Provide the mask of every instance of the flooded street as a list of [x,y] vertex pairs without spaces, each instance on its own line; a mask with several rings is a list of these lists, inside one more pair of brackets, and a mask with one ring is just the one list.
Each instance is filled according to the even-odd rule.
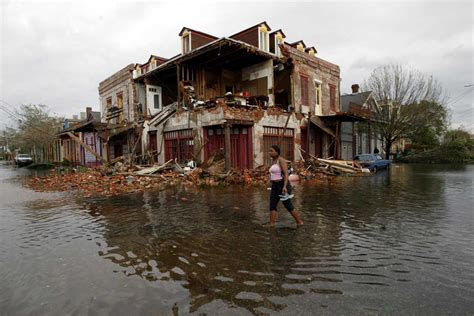
[[20,180],[28,171],[0,164],[0,314],[5,315],[112,315],[176,315],[189,314],[230,315],[275,314],[291,315],[332,314],[474,314],[474,229],[473,188],[474,166],[412,165],[394,165],[391,170],[368,177],[339,177],[302,184],[295,188],[294,203],[306,224],[297,229],[291,217],[279,204],[278,224],[275,229],[267,228],[269,191],[265,188],[240,186],[220,188],[173,188],[111,198],[79,199],[64,193],[37,193],[22,187]]

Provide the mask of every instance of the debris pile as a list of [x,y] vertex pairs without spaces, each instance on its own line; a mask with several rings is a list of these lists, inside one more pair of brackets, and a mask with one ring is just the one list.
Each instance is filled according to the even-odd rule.
[[252,170],[232,170],[224,173],[224,161],[213,156],[211,161],[209,160],[199,168],[193,161],[183,167],[175,161],[171,160],[161,165],[155,165],[146,167],[140,166],[131,167],[125,164],[119,159],[112,165],[104,166],[100,169],[86,169],[82,172],[71,170],[71,172],[62,172],[52,169],[49,175],[45,177],[32,177],[27,180],[25,185],[37,191],[48,192],[73,190],[83,197],[100,196],[112,196],[125,193],[138,192],[160,187],[180,185],[201,186],[213,186],[234,184],[265,185],[268,181],[266,168],[262,167]]
[[[124,193],[145,191],[150,189],[178,185],[201,186],[212,186],[236,184],[257,185],[268,185],[268,170],[264,165],[251,170],[247,169],[243,170],[236,169],[225,171],[225,161],[222,153],[216,152],[207,161],[198,166],[196,162],[190,161],[184,166],[174,160],[170,160],[161,165],[141,166],[131,164],[121,157],[98,169],[86,169],[82,172],[77,172],[74,168],[71,173],[63,170],[51,170],[50,175],[45,177],[31,177],[25,185],[37,191],[66,191],[75,190],[80,195],[85,197],[96,196],[112,196]],[[357,162],[349,161],[322,159],[311,156],[307,159],[289,166],[294,176],[298,175],[301,179],[307,179],[344,174],[349,175],[363,175],[365,171]]]
[[332,176],[342,175],[357,176],[365,175],[369,173],[369,170],[364,168],[356,161],[336,160],[326,159],[322,159],[311,156],[304,161],[301,161],[295,164],[295,168],[299,176],[305,179],[309,179],[323,175]]

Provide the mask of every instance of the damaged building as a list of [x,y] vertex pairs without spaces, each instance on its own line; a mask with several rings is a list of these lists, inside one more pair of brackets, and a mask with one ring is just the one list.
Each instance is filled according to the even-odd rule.
[[268,151],[271,144],[281,145],[283,157],[293,161],[299,160],[308,153],[318,157],[341,158],[341,126],[344,119],[340,107],[340,72],[339,67],[318,57],[315,47],[307,47],[303,40],[288,43],[282,30],[273,31],[265,21],[228,37],[217,37],[185,27],[180,31],[181,53],[174,57],[167,59],[152,55],[146,63],[128,66],[102,82],[99,87],[104,122],[109,123],[108,147],[110,158],[128,154],[142,161],[163,163],[171,159],[181,162],[192,160],[203,162],[216,155],[223,155],[227,168],[253,168],[270,162]]

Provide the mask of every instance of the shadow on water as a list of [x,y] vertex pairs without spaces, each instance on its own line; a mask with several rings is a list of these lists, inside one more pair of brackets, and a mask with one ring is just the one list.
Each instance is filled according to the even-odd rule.
[[[268,192],[266,188],[236,186],[221,188],[173,188],[109,198],[67,200],[66,195],[30,196],[22,191],[22,198],[12,197],[13,187],[4,185],[7,203],[3,203],[4,221],[0,225],[0,238],[14,243],[0,246],[0,264],[9,268],[0,270],[0,280],[4,286],[0,294],[8,299],[0,302],[5,311],[32,313],[114,313],[137,312],[167,314],[311,314],[321,312],[331,314],[400,313],[463,313],[474,310],[471,300],[474,283],[462,275],[474,275],[473,262],[472,186],[473,166],[394,165],[392,169],[369,177],[339,177],[310,181],[296,186],[294,204],[302,214],[306,225],[298,228],[280,204],[277,229],[265,227],[268,217]],[[54,296],[46,296],[36,271],[41,271],[47,283],[58,289]],[[38,303],[51,300],[55,309],[42,309]],[[23,293],[22,299],[12,293]],[[64,277],[72,281],[64,284]]]

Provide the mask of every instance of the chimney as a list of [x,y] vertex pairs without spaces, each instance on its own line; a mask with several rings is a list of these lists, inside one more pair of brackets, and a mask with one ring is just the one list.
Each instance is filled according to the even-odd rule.
[[351,86],[352,92],[354,94],[359,92],[359,86],[358,84],[354,84]]

